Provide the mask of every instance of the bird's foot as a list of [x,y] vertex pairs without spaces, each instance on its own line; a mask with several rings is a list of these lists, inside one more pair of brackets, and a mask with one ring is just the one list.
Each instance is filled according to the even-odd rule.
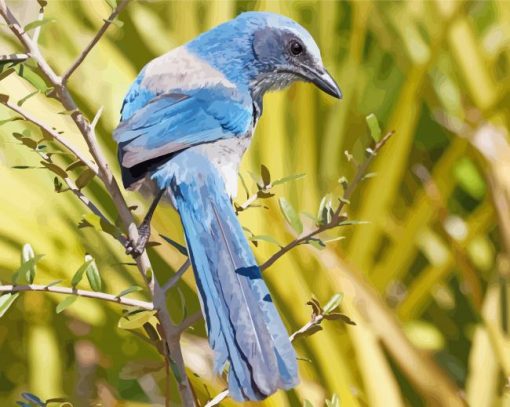
[[134,258],[139,257],[144,251],[146,247],[150,237],[150,224],[142,223],[138,230],[139,236],[138,240],[135,242],[129,239],[127,241],[125,245],[126,254],[130,255]]

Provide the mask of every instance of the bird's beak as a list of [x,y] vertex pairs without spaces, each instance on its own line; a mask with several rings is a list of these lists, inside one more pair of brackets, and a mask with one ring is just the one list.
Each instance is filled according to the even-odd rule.
[[342,99],[342,93],[337,83],[326,69],[321,67],[316,70],[309,69],[308,74],[309,80],[313,83],[320,89],[326,93],[338,99]]

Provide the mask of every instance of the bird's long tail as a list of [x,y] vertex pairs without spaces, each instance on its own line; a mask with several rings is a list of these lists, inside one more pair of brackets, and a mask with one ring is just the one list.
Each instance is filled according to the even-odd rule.
[[208,169],[197,174],[194,170],[192,179],[176,181],[175,177],[169,186],[183,225],[208,329],[209,342],[215,353],[215,370],[220,373],[227,365],[230,395],[238,400],[260,400],[275,392],[278,388],[289,389],[298,383],[297,363],[294,350],[288,338],[288,334],[273,303],[258,266],[234,212],[221,178],[213,169]]

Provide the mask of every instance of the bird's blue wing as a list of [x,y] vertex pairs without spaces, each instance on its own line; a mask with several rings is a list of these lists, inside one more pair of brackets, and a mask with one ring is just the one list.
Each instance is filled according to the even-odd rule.
[[211,142],[216,140],[244,135],[249,131],[252,120],[252,106],[250,96],[241,94],[235,90],[222,87],[213,88],[202,88],[191,91],[173,91],[169,93],[165,93],[148,100],[148,95],[142,91],[128,93],[123,108],[122,116],[126,118],[114,132],[114,139],[118,142],[122,155],[122,167],[130,168],[138,164],[182,150],[194,145]]

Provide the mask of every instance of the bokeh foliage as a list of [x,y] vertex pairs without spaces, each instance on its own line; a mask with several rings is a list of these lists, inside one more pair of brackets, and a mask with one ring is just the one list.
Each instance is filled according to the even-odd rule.
[[[509,405],[510,348],[508,291],[510,267],[510,205],[509,139],[504,130],[509,127],[510,2],[502,1],[335,2],[331,1],[198,1],[140,2],[132,3],[121,17],[124,26],[112,28],[71,80],[70,87],[82,109],[92,118],[100,105],[105,108],[97,131],[112,163],[116,162],[111,132],[118,122],[121,101],[131,81],[146,62],[244,10],[270,10],[291,16],[308,28],[319,44],[326,66],[338,80],[345,100],[337,103],[305,83],[267,97],[255,139],[243,163],[243,173],[258,172],[262,162],[276,179],[294,173],[306,173],[306,177],[280,187],[277,195],[286,197],[299,211],[315,213],[324,194],[339,188],[338,177],[352,177],[353,170],[344,153],[346,149],[358,160],[370,139],[365,117],[374,112],[385,129],[397,132],[373,165],[375,176],[364,182],[348,209],[354,218],[371,222],[340,230],[346,237],[321,252],[300,246],[264,273],[290,333],[308,321],[311,312],[305,304],[312,295],[324,302],[339,290],[345,294],[343,308],[359,324],[353,328],[329,322],[322,332],[294,343],[300,358],[301,385],[293,391],[274,395],[264,405],[300,405],[306,399],[319,406],[335,392],[345,406],[429,405],[433,399],[417,387],[413,378],[414,359],[395,356],[388,344],[400,342],[402,332],[419,354],[437,362],[432,368],[414,373],[432,381],[438,367],[450,377],[472,406]],[[45,398],[67,395],[76,405],[89,405],[86,400],[99,400],[106,406],[123,399],[128,406],[156,404],[164,391],[154,384],[164,378],[159,374],[139,376],[124,366],[130,361],[158,360],[152,348],[118,327],[119,307],[81,298],[61,315],[54,314],[59,297],[38,293],[23,293],[2,320],[0,327],[0,405],[12,405],[22,391],[30,391]],[[38,165],[38,160],[10,135],[27,127],[16,122],[1,127],[0,278],[6,282],[18,266],[21,246],[28,241],[44,257],[38,265],[38,280],[44,283],[61,278],[69,281],[87,253],[94,254],[107,292],[116,293],[135,283],[142,285],[120,246],[108,236],[90,228],[76,229],[85,210],[72,195],[54,193],[52,176],[45,169],[19,170],[12,166]],[[50,1],[45,15],[56,22],[44,25],[40,41],[43,52],[59,73],[66,69],[111,11],[106,1],[55,1]],[[201,400],[222,390],[222,382],[211,377],[210,358],[201,322],[182,340],[187,362]],[[253,232],[287,242],[293,238],[274,200],[263,201],[269,208],[254,208],[240,213],[240,221]],[[192,273],[188,272],[169,296],[168,305],[176,319],[199,309]],[[40,94],[26,101],[24,106],[83,145],[67,118]],[[183,257],[165,243],[150,250],[158,278],[163,281],[182,263]],[[178,218],[167,205],[155,212],[154,230],[183,242]],[[0,90],[19,100],[32,91],[30,85],[12,75],[0,84]],[[10,2],[24,23],[36,20],[35,1]],[[95,180],[86,191],[113,218],[113,206]],[[358,274],[382,301],[367,302],[347,275]],[[4,30],[0,38],[0,54],[19,51],[13,38]],[[262,241],[254,251],[262,262],[278,248]],[[140,206],[136,214],[142,217],[148,200],[135,193],[127,193],[129,202]],[[488,122],[500,129],[479,133]],[[400,320],[400,326],[383,324],[387,318]],[[0,120],[12,114],[2,108]],[[144,299],[144,292],[131,295]]]

